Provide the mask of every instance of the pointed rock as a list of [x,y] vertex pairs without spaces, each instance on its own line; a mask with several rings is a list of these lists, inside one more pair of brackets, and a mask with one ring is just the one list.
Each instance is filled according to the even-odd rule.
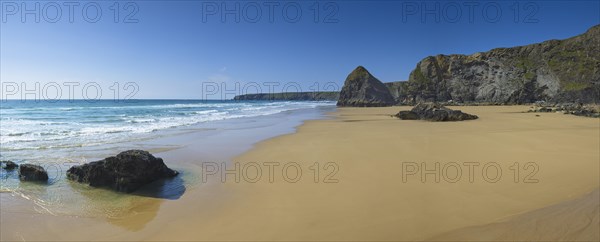
[[337,106],[368,107],[392,106],[395,102],[394,99],[387,87],[370,73],[362,66],[358,66],[353,72],[349,74],[340,93],[340,96],[337,103]]

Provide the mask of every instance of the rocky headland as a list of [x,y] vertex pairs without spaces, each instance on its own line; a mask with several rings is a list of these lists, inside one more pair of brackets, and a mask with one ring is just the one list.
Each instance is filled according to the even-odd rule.
[[429,56],[419,62],[409,76],[407,81],[383,83],[373,77],[363,67],[359,67],[349,75],[340,94],[337,106],[369,106],[414,105],[424,102],[448,103],[455,105],[506,105],[542,102],[552,105],[561,105],[568,103],[598,104],[600,97],[600,24],[580,35],[563,40],[550,40],[540,43],[509,48],[499,48],[470,55],[457,54]]
[[245,101],[247,100],[252,101],[337,101],[339,97],[339,92],[287,92],[283,93],[267,93],[249,94],[239,95],[234,97],[234,100]]
[[571,102],[580,103],[597,103],[600,98],[600,25],[591,28],[584,34],[563,40],[551,40],[541,43],[509,48],[499,48],[470,55],[440,55],[427,57],[420,61],[410,75],[408,81],[388,85],[397,95],[396,102],[411,104],[423,101],[451,101],[463,103],[475,102],[480,103],[521,104],[542,101],[557,103]]

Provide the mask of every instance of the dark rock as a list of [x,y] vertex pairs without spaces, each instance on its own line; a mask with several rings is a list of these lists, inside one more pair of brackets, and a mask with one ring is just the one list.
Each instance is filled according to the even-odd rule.
[[552,104],[540,103],[535,106],[531,108],[528,112],[561,112],[565,114],[569,114],[578,116],[589,117],[600,117],[600,107],[596,105],[591,105],[580,103],[572,103]]
[[404,120],[416,120],[420,119],[419,115],[417,113],[410,111],[400,111],[396,116],[401,119]]
[[384,83],[384,84],[388,89],[395,100],[396,105],[397,104],[404,104],[408,102],[410,100],[406,100],[408,83],[407,81],[398,81],[396,82],[392,82]]
[[159,179],[173,177],[179,174],[177,171],[172,170],[166,166],[161,158],[156,158],[147,151],[139,150],[129,150],[120,153],[116,156],[109,157],[99,161],[92,162],[82,165],[71,167],[67,172],[68,179],[87,184],[94,187],[107,187],[120,192],[132,192],[144,185],[150,183]]
[[464,113],[459,110],[452,110],[445,107],[439,104],[433,103],[420,103],[414,107],[411,111],[401,111],[397,114],[395,116],[401,119],[406,120],[416,120],[416,119],[432,121],[456,121],[471,120],[479,118],[475,115]]
[[0,164],[4,164],[4,167],[3,168],[7,170],[11,170],[15,169],[19,167],[16,163],[6,160],[8,161],[0,161]]
[[539,109],[538,108],[537,112],[553,112],[553,109],[551,108],[543,107]]
[[337,104],[337,106],[368,107],[390,106],[395,104],[395,100],[386,86],[376,78],[369,73],[364,67],[359,66],[351,73],[347,77],[341,91]]
[[19,176],[20,180],[25,181],[47,181],[48,179],[48,175],[44,168],[38,165],[28,164],[22,164],[19,168]]

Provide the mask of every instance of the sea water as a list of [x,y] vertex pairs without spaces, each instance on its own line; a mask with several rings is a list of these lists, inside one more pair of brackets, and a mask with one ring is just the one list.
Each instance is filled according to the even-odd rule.
[[65,214],[81,216],[117,216],[132,203],[141,201],[135,197],[146,196],[169,199],[176,199],[198,182],[197,175],[179,160],[164,159],[169,166],[180,171],[182,175],[161,185],[162,190],[155,194],[151,188],[131,196],[68,181],[66,177],[66,170],[72,166],[114,155],[127,149],[138,148],[169,157],[169,153],[160,153],[167,150],[183,148],[187,142],[195,144],[192,153],[209,155],[215,153],[231,155],[244,150],[239,147],[250,147],[252,143],[291,131],[304,120],[318,118],[335,107],[335,102],[285,101],[217,101],[195,100],[131,100],[126,102],[105,100],[91,102],[86,100],[32,101],[9,100],[0,102],[0,160],[11,160],[19,164],[30,163],[41,165],[48,171],[50,180],[46,183],[19,182],[17,171],[7,171],[0,169],[0,192],[3,212],[29,210],[21,205],[28,204],[37,212],[52,214]]

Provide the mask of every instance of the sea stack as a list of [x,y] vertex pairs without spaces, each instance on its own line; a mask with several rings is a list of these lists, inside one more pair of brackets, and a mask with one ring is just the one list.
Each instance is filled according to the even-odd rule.
[[390,106],[395,104],[394,99],[389,90],[384,84],[372,75],[362,66],[358,66],[355,70],[350,73],[346,79],[338,100],[337,106],[344,107],[375,107]]

